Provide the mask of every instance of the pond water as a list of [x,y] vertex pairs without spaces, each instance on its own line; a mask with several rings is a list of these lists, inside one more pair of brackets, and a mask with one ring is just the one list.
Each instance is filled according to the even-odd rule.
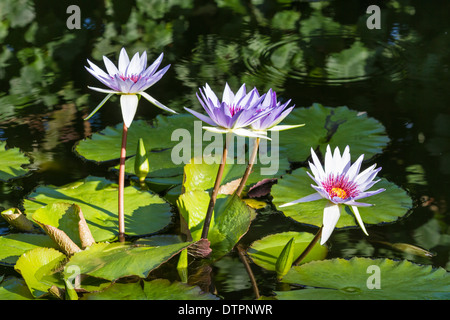
[[[0,183],[0,209],[21,206],[24,197],[39,185],[50,184],[59,186],[93,175],[116,180],[116,173],[109,169],[109,164],[98,164],[80,159],[73,150],[78,142],[92,134],[122,121],[118,100],[112,100],[89,121],[83,120],[104,96],[88,89],[87,85],[98,86],[97,82],[84,68],[87,59],[100,64],[103,54],[115,61],[122,46],[130,53],[146,50],[151,60],[164,51],[164,65],[171,64],[169,71],[152,89],[152,95],[174,110],[182,111],[185,106],[201,111],[195,92],[206,83],[221,89],[226,82],[235,90],[242,83],[257,87],[262,93],[272,87],[283,99],[291,99],[298,109],[317,103],[331,107],[344,106],[367,114],[383,124],[391,142],[374,161],[383,168],[381,176],[406,189],[414,201],[414,209],[397,223],[370,227],[368,238],[359,229],[337,230],[330,240],[329,258],[358,256],[399,258],[437,267],[450,268],[450,216],[448,206],[450,198],[450,25],[448,1],[379,1],[380,29],[369,29],[366,23],[370,15],[366,11],[372,1],[217,0],[213,1],[176,0],[170,1],[84,1],[80,3],[81,29],[70,29],[66,26],[68,1],[23,1],[3,0],[0,4],[0,139],[6,141],[9,148],[17,147],[32,158],[31,173],[22,178]],[[213,283],[223,298],[252,299],[253,293],[247,273],[234,251],[213,265]],[[283,215],[264,208],[252,224],[251,231],[242,240],[247,244],[275,231],[296,230],[314,232],[310,227],[290,224]],[[254,266],[254,272],[262,294],[268,294],[277,287],[275,274]],[[433,252],[433,258],[393,249],[392,243],[407,243]],[[152,119],[161,112],[143,100],[136,115],[138,119]],[[0,225],[2,234],[10,232],[7,223],[2,220]]]

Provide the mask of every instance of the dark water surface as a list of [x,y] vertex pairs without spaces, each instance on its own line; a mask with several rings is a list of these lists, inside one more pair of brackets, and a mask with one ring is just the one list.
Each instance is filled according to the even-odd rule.
[[[8,147],[19,147],[32,158],[32,174],[0,185],[0,209],[19,206],[24,196],[41,184],[62,185],[92,175],[117,179],[108,167],[82,161],[73,151],[74,145],[80,140],[106,127],[122,122],[119,106],[114,109],[114,99],[88,122],[82,120],[104,96],[88,89],[87,85],[100,86],[84,68],[87,57],[102,67],[101,59],[104,54],[116,61],[119,50],[125,46],[129,54],[145,50],[152,61],[163,51],[165,55],[163,65],[172,64],[167,74],[152,88],[151,95],[171,108],[180,112],[184,106],[201,110],[194,93],[207,82],[219,91],[227,81],[234,90],[245,82],[249,87],[256,86],[261,93],[272,87],[281,98],[290,99],[299,107],[307,107],[316,102],[328,106],[347,106],[351,109],[366,112],[385,126],[391,141],[384,153],[376,157],[377,164],[383,167],[382,176],[407,190],[415,202],[415,207],[409,215],[395,224],[369,228],[370,237],[366,237],[359,229],[334,232],[328,257],[370,256],[408,259],[417,263],[450,268],[450,216],[448,206],[450,198],[450,3],[446,1],[364,1],[348,0],[324,2],[278,0],[154,1],[77,1],[81,11],[81,29],[69,30],[66,25],[68,1],[26,1],[0,0],[0,139],[7,141]],[[253,294],[244,268],[235,254],[230,254],[213,265],[215,285],[223,297],[240,299],[252,298]],[[252,232],[243,239],[249,243],[270,232],[283,231],[292,226],[283,217],[263,210],[252,226]],[[431,258],[394,250],[381,242],[412,244],[436,254]],[[274,288],[275,275],[255,266],[254,271],[263,294]],[[368,29],[366,8],[375,3],[381,8],[381,29]],[[159,111],[145,101],[141,101],[136,118],[153,119]],[[8,233],[7,223],[0,221],[1,232]],[[294,230],[312,231],[300,226]]]

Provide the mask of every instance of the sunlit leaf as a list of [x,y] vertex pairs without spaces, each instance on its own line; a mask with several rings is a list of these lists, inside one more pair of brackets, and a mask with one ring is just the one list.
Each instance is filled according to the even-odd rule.
[[123,284],[121,283],[116,283],[105,290],[100,292],[88,294],[83,297],[83,299],[90,300],[217,300],[218,298],[212,294],[202,292],[199,287],[192,286],[178,282],[171,282],[165,279],[157,279],[155,280]]
[[338,258],[338,259],[315,261],[292,268],[282,281],[292,284],[307,286],[307,288],[288,291],[276,291],[276,299],[329,300],[335,299],[356,300],[382,299],[393,300],[416,300],[439,299],[448,300],[450,296],[450,274],[440,267],[436,269],[431,266],[424,266],[415,264],[406,260],[400,261],[395,261],[387,259],[356,258],[348,260]]
[[61,280],[56,276],[54,276],[54,270],[67,258],[64,254],[54,249],[48,248],[36,248],[24,253],[17,261],[14,269],[21,274],[34,297],[40,297],[48,293],[48,289],[53,285],[60,284]]
[[[118,234],[117,219],[117,210],[118,188],[117,184],[103,178],[90,176],[85,179],[71,184],[60,187],[52,186],[43,186],[39,187],[31,194],[27,198],[24,202],[24,206],[26,210],[27,216],[43,206],[57,202],[75,203],[81,208],[88,225],[95,240],[99,242],[112,239]],[[171,221],[172,214],[170,210],[170,205],[157,195],[145,191],[141,191],[134,187],[130,186],[124,189],[125,209],[125,233],[129,235],[142,235],[156,232],[167,226]]]
[[105,279],[111,281],[128,276],[136,276],[146,278],[151,271],[159,266],[184,249],[190,246],[193,242],[186,242],[157,247],[144,245],[134,245],[119,243],[97,243],[86,249],[73,255],[65,267],[66,270],[72,266],[78,267],[81,274],[86,274],[95,277]]
[[0,180],[4,181],[15,178],[23,176],[29,172],[25,169],[22,167],[30,163],[29,159],[17,148],[6,149],[6,141],[0,141]]
[[[305,168],[300,168],[278,180],[278,183],[272,187],[273,202],[281,212],[298,222],[320,227],[322,224],[323,210],[328,200],[323,199],[309,202],[301,203],[286,207],[278,208],[282,204],[293,201],[316,192],[311,186],[313,182],[311,178],[307,175]],[[392,183],[381,177],[380,181],[370,189],[384,188],[387,190],[373,196],[362,199],[367,203],[373,204],[375,206],[367,207],[359,207],[359,212],[365,224],[377,224],[393,222],[406,215],[412,207],[412,201],[407,192]],[[342,212],[336,227],[340,228],[354,226],[358,225],[350,208],[346,207]]]
[[[247,232],[251,221],[251,214],[250,210],[244,202],[234,194],[233,196],[219,196],[217,199],[208,235],[208,239],[211,243],[211,250],[212,248],[211,259],[217,259],[230,251],[241,237]],[[182,194],[178,199],[177,204],[181,214],[188,227],[193,240],[197,240],[201,238],[204,220],[209,202],[210,197],[208,193],[204,191],[197,190]]]

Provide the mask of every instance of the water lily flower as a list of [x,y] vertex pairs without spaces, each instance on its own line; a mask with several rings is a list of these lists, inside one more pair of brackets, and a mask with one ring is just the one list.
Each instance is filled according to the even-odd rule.
[[291,100],[289,100],[283,104],[277,100],[276,92],[271,89],[270,88],[260,106],[260,109],[264,111],[268,111],[265,116],[254,122],[250,126],[252,130],[263,134],[267,134],[267,131],[280,131],[303,126],[305,124],[295,125],[278,125],[281,121],[285,119],[294,108],[296,106],[294,105],[287,108]]
[[120,102],[124,123],[127,128],[131,125],[137,109],[139,97],[142,96],[157,107],[169,112],[176,113],[155,99],[144,91],[161,79],[171,65],[168,65],[162,69],[156,72],[162,61],[163,57],[163,52],[147,69],[147,55],[145,51],[140,56],[138,52],[130,60],[124,48],[122,48],[119,57],[118,68],[104,55],[103,59],[107,72],[104,71],[87,59],[89,67],[85,67],[92,75],[110,89],[88,87],[93,90],[108,94],[85,120],[88,119],[100,109],[113,94],[120,94]]
[[242,85],[235,95],[226,83],[221,102],[212,90],[207,83],[200,91],[201,97],[196,93],[198,99],[209,116],[206,116],[189,108],[184,108],[189,112],[212,127],[205,126],[204,129],[212,132],[221,133],[227,133],[232,132],[238,135],[252,137],[258,137],[267,138],[266,136],[259,133],[254,132],[247,127],[270,112],[270,110],[261,110],[261,102],[265,99],[265,94],[260,96],[256,88],[247,93],[245,84]]
[[338,146],[336,147],[333,154],[328,144],[325,155],[325,163],[323,167],[313,149],[311,149],[311,154],[313,163],[309,162],[312,175],[307,172],[317,185],[310,184],[317,192],[297,200],[279,206],[284,207],[300,203],[318,200],[323,198],[329,200],[324,209],[323,216],[323,227],[321,239],[321,245],[327,241],[334,229],[338,221],[342,209],[342,205],[346,205],[350,206],[359,225],[365,234],[368,235],[358,210],[358,206],[372,206],[372,204],[358,202],[358,200],[384,192],[384,188],[372,191],[366,191],[380,180],[374,180],[381,167],[375,169],[376,163],[360,173],[361,164],[365,155],[362,155],[351,165],[350,150],[348,145],[341,156]]

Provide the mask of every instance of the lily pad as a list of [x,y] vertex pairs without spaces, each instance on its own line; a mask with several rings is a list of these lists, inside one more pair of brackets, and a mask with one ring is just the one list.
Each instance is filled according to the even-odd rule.
[[[140,138],[142,138],[144,144],[148,150],[159,151],[172,147],[179,142],[171,140],[172,133],[177,129],[185,129],[193,133],[194,123],[198,119],[189,114],[178,114],[171,116],[167,116],[158,115],[152,124],[143,120],[138,120],[133,122],[133,126],[129,128],[127,136],[127,156],[131,156],[135,155]],[[114,127],[108,127],[86,139],[79,142],[75,149],[78,154],[87,160],[91,161],[102,162],[119,159],[122,139],[122,123]]]
[[[301,223],[320,227],[322,224],[323,210],[328,200],[323,199],[309,202],[301,203],[286,207],[279,208],[280,205],[298,199],[316,192],[311,186],[312,180],[307,174],[306,168],[300,168],[278,180],[278,183],[272,187],[273,204],[287,216]],[[383,178],[371,189],[386,188],[384,192],[364,199],[364,202],[375,205],[370,207],[359,207],[358,209],[364,223],[369,224],[377,224],[393,222],[406,215],[412,207],[412,200],[406,192],[393,183]],[[346,207],[342,212],[336,227],[338,228],[358,226],[358,225],[350,208]]]
[[133,245],[120,243],[98,243],[91,246],[80,252],[74,254],[66,265],[64,269],[71,268],[73,266],[78,267],[80,274],[84,274],[111,281],[128,276],[136,276],[146,278],[151,271],[167,261],[177,253],[193,244],[192,242],[185,242],[162,246]]
[[310,155],[310,148],[317,150],[318,147],[324,155],[327,144],[340,147],[342,151],[348,144],[351,148],[353,157],[361,154],[365,154],[365,159],[369,159],[376,154],[381,153],[384,147],[388,144],[389,140],[384,127],[380,122],[364,113],[351,110],[344,106],[338,107],[326,107],[319,104],[313,104],[310,108],[297,108],[290,113],[283,123],[290,125],[301,123],[306,123],[302,131],[288,130],[280,133],[280,146],[284,156],[292,162],[304,162]]
[[30,164],[29,158],[17,148],[12,148],[6,149],[6,141],[0,141],[0,181],[6,181],[15,178],[21,177],[27,174],[28,170],[24,169],[23,166]]
[[2,248],[0,251],[0,264],[8,266],[14,265],[19,257],[25,252],[38,247],[47,247],[57,249],[56,243],[50,239],[47,235],[42,234],[20,233],[12,233],[0,237],[0,247]]
[[48,289],[53,285],[60,284],[61,280],[54,273],[54,271],[67,257],[61,252],[51,248],[35,248],[24,253],[17,261],[15,268],[23,277],[33,296],[37,298],[42,296],[48,293]]
[[[272,271],[276,271],[276,262],[286,244],[288,243],[291,238],[294,238],[294,261],[298,258],[314,237],[314,234],[303,232],[284,232],[282,233],[272,234],[265,237],[252,243],[250,247],[247,251],[254,263],[265,269]],[[325,258],[328,252],[327,248],[317,243],[301,262],[304,263],[316,260],[320,260]]]
[[[29,216],[41,207],[58,202],[75,203],[81,208],[90,230],[96,242],[111,240],[118,234],[117,202],[118,196],[117,184],[100,177],[89,176],[85,179],[71,184],[60,187],[52,186],[40,186],[24,200],[24,206],[26,210],[27,216]],[[124,189],[125,209],[125,231],[127,235],[141,235],[153,233],[159,231],[167,226],[171,221],[172,214],[170,210],[170,205],[157,195],[129,186]]]
[[24,280],[20,278],[12,277],[12,276],[2,280],[0,284],[0,300],[30,300],[34,299]]
[[[251,212],[245,203],[237,195],[228,196],[220,195],[217,199],[208,235],[208,239],[212,250],[211,259],[217,259],[229,252],[243,235],[247,232],[251,222]],[[203,227],[203,224],[210,198],[209,193],[200,190],[196,190],[182,194],[178,199],[177,204],[181,215],[186,222],[193,240],[200,240]]]
[[373,259],[356,257],[349,260],[339,258],[330,260],[315,261],[292,268],[282,280],[287,283],[305,286],[307,288],[288,291],[278,291],[276,298],[282,300],[291,300],[295,299],[310,300],[322,299],[326,300],[337,299],[359,300],[380,299],[399,300],[450,299],[450,274],[441,268],[436,269],[431,266],[424,266],[415,264],[406,260],[400,261],[395,261],[387,259]]
[[218,297],[212,294],[202,292],[199,287],[193,286],[178,282],[171,283],[165,279],[156,279],[156,280],[131,283],[124,284],[120,283],[116,283],[105,290],[100,292],[87,294],[82,298],[88,300],[218,300]]

